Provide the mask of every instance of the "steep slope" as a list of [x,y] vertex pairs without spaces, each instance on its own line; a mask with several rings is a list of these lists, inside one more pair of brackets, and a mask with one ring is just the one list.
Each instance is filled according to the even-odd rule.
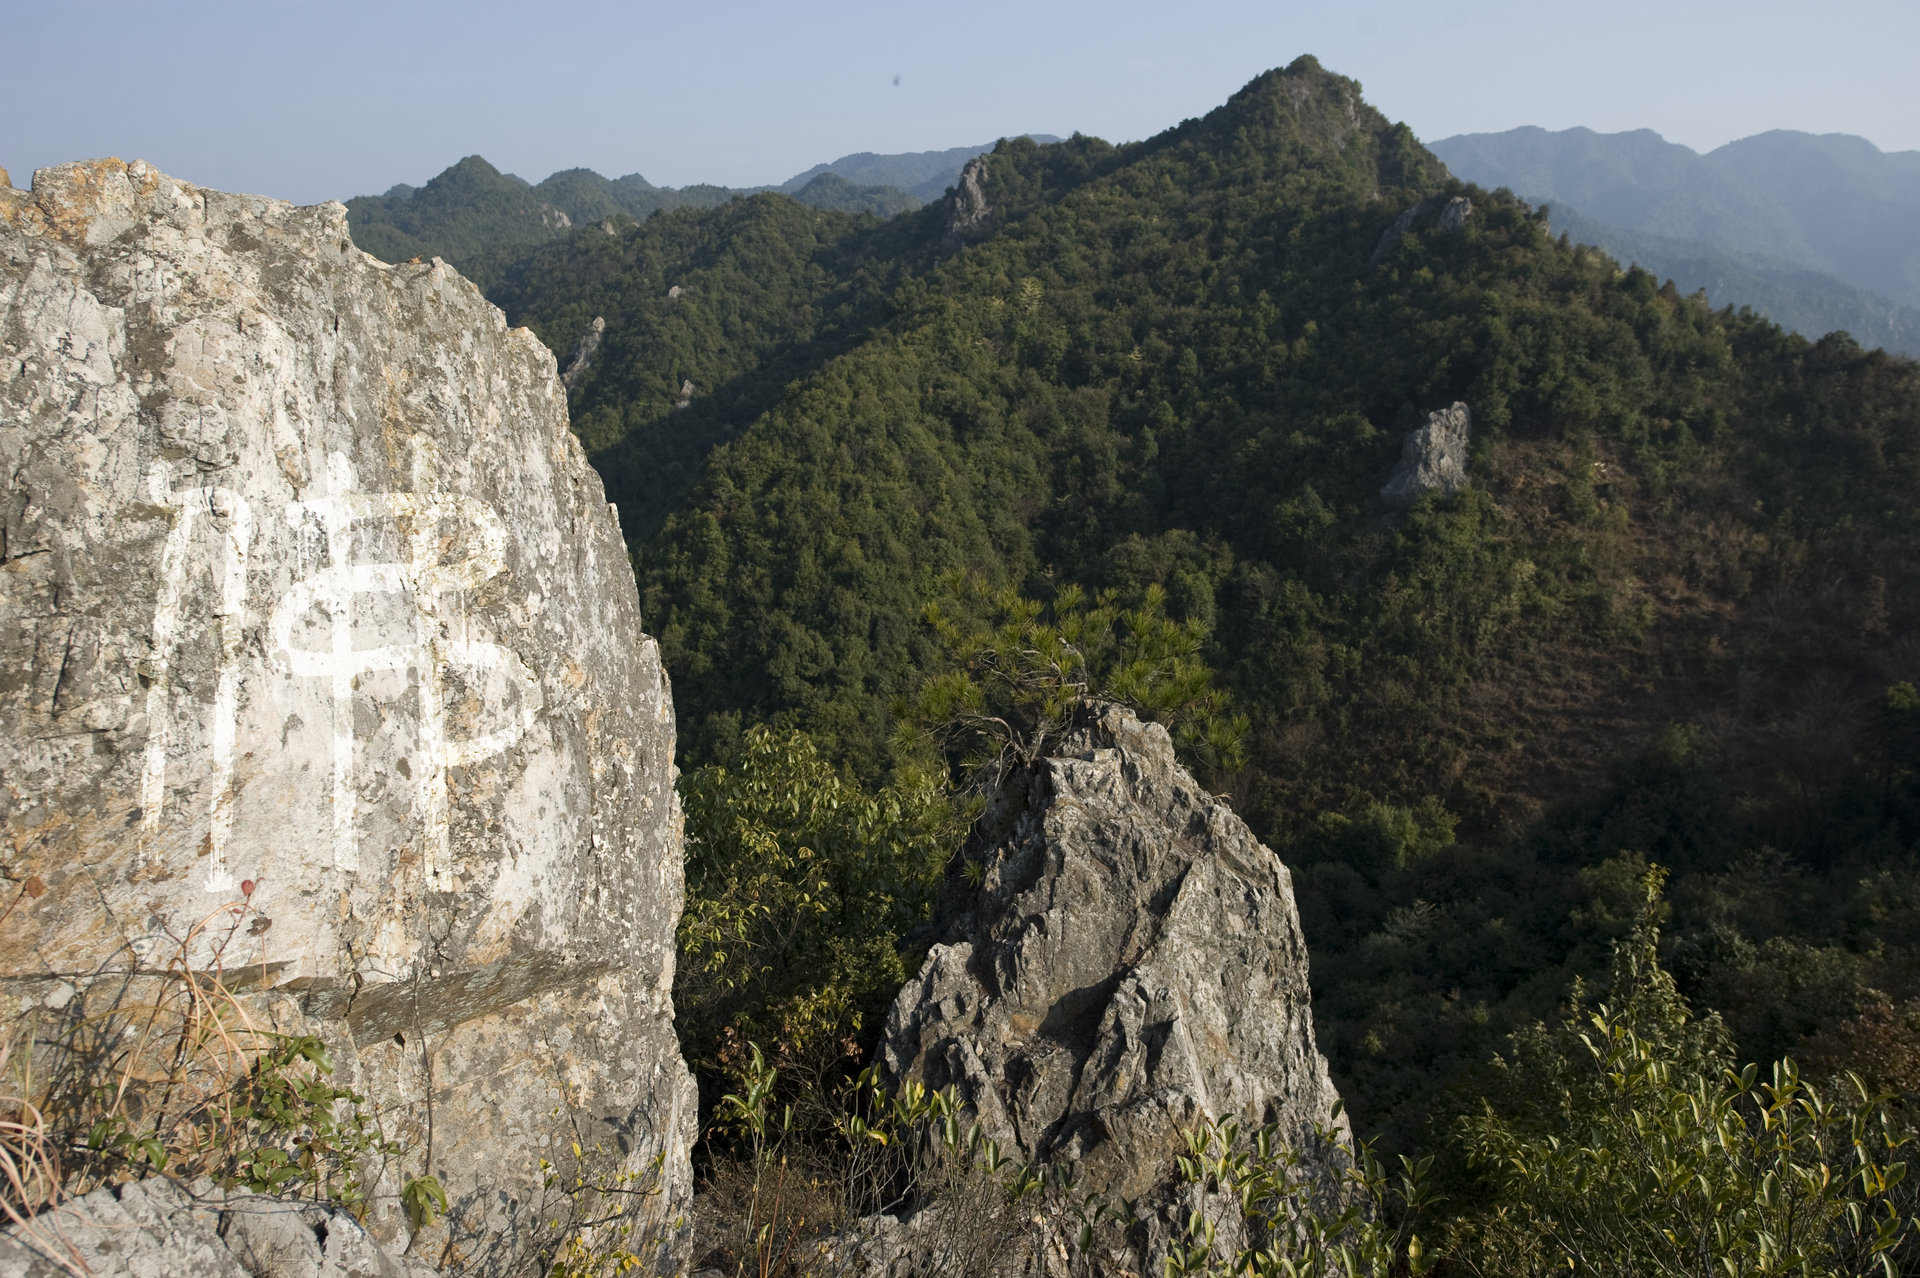
[[[808,208],[781,196],[762,193],[709,212],[673,211],[610,235],[588,230],[535,253],[508,269],[491,294],[515,322],[529,325],[556,351],[571,351],[603,320],[593,351],[572,382],[573,425],[601,471],[632,539],[650,537],[700,476],[709,449],[737,434],[777,402],[789,384],[860,341],[884,317],[887,292],[913,255],[910,239],[859,217]],[[875,245],[907,244],[898,263],[875,263]]]
[[[1312,952],[1319,1037],[1364,1128],[1410,1134],[1432,1098],[1498,1047],[1507,1026],[1551,1013],[1576,975],[1596,973],[1631,910],[1635,857],[1675,870],[1673,945],[1689,992],[1728,1014],[1749,1053],[1775,1052],[1841,1023],[1878,997],[1920,995],[1908,854],[1920,829],[1913,771],[1915,650],[1903,637],[1919,617],[1920,373],[1841,339],[1809,344],[1756,317],[1723,312],[1560,237],[1520,200],[1463,185],[1345,81],[1308,60],[1259,78],[1218,110],[1141,144],[1007,142],[969,164],[950,198],[882,224],[810,225],[794,214],[681,211],[631,240],[578,230],[542,254],[551,268],[512,301],[562,350],[622,304],[656,335],[633,347],[634,396],[589,369],[574,388],[611,492],[654,494],[628,531],[684,714],[686,759],[704,763],[756,719],[794,723],[871,781],[901,761],[891,706],[943,660],[920,609],[964,569],[1043,598],[1069,581],[1139,599],[1149,585],[1211,636],[1207,654],[1253,720],[1251,766],[1209,780],[1294,867]],[[1458,491],[1383,496],[1412,437],[1438,413],[1473,427]],[[696,419],[707,385],[646,354],[670,338],[743,388],[724,418]],[[711,232],[713,261],[750,245],[707,279],[699,310],[673,312],[671,271]]]

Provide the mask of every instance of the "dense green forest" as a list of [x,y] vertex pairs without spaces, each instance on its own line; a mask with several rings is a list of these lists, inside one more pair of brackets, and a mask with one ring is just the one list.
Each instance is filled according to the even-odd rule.
[[[489,295],[567,360],[595,316],[606,337],[571,389],[574,424],[620,507],[648,617],[673,677],[683,759],[707,804],[725,777],[765,776],[770,753],[915,815],[912,835],[864,834],[892,876],[924,866],[926,754],[899,715],[946,659],[925,605],[966,611],[956,572],[1045,601],[1070,586],[1165,601],[1248,721],[1244,765],[1206,775],[1292,867],[1311,950],[1318,1033],[1360,1129],[1406,1146],[1486,1085],[1482,1074],[1516,1029],[1557,1014],[1576,978],[1597,978],[1637,916],[1648,865],[1672,871],[1661,956],[1694,1006],[1721,1012],[1742,1060],[1793,1050],[1913,1087],[1920,1020],[1920,647],[1916,647],[1920,368],[1835,334],[1812,343],[1575,244],[1509,193],[1470,187],[1362,100],[1359,86],[1305,59],[1256,79],[1220,109],[1141,143],[1004,141],[980,163],[985,216],[958,218],[952,198],[886,220],[765,195],[571,230],[486,260]],[[1408,432],[1457,399],[1474,413],[1470,485],[1396,511],[1379,498]],[[907,967],[926,888],[902,881],[884,901],[887,933]],[[869,982],[845,1021],[857,1056],[885,994]],[[1438,209],[1457,196],[1472,202],[1464,223],[1443,230]],[[740,867],[693,865],[695,895]],[[1424,199],[1405,235],[1382,233]]]

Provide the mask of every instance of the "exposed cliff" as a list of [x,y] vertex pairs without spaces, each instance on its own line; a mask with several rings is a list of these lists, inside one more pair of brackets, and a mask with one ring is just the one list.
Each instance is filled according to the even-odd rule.
[[990,176],[987,156],[981,155],[970,160],[963,169],[954,190],[948,224],[948,237],[956,243],[986,227],[993,211],[987,192]]
[[1174,1157],[1185,1150],[1182,1133],[1207,1119],[1279,1124],[1283,1138],[1312,1149],[1316,1125],[1332,1122],[1336,1095],[1313,1037],[1306,954],[1287,870],[1226,805],[1207,793],[1177,762],[1166,730],[1107,705],[1090,707],[1054,755],[1011,777],[978,825],[966,857],[977,866],[978,889],[961,874],[943,903],[940,938],[891,1011],[880,1053],[890,1074],[956,1088],[989,1136],[1019,1161],[1071,1162],[1083,1187],[1137,1202],[1136,1245],[1162,1244],[1176,1199]]
[[1446,496],[1467,485],[1472,416],[1466,404],[1457,401],[1447,408],[1432,411],[1426,424],[1410,432],[1402,445],[1402,456],[1380,492],[1381,500],[1394,510],[1406,510],[1423,492],[1434,491]]
[[[183,957],[193,967],[257,973],[251,1011],[277,1028],[321,1034],[411,1153],[394,1175],[433,1171],[452,1194],[452,1211],[415,1252],[467,1272],[500,1272],[524,1259],[547,1219],[539,1158],[568,1165],[574,1140],[605,1175],[659,1166],[667,1191],[649,1205],[669,1232],[687,1194],[694,1096],[672,1032],[670,994],[683,880],[672,705],[655,643],[641,632],[637,595],[616,520],[568,425],[553,356],[441,262],[388,266],[352,247],[342,205],[306,207],[200,189],[113,159],[40,171],[31,192],[0,190],[0,470],[7,480],[0,557],[0,778],[6,878],[26,886],[0,935],[6,1016],[76,1014],[96,983]],[[403,1232],[390,1178],[377,1191],[370,1226],[385,1240]],[[220,909],[238,906],[245,928],[198,926]]]

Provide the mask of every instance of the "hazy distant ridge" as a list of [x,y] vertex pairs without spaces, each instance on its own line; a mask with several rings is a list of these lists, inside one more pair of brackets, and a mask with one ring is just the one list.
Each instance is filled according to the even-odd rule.
[[1498,134],[1458,135],[1431,144],[1456,175],[1485,186],[1507,186],[1526,199],[1552,205],[1556,225],[1690,288],[1705,288],[1716,303],[1753,305],[1787,326],[1812,335],[1843,327],[1867,344],[1920,353],[1920,151],[1883,153],[1862,137],[1777,130],[1727,144],[1703,156],[1648,129],[1608,135],[1581,128],[1556,132],[1528,126]]
[[[812,167],[779,185],[739,189],[703,184],[674,188],[656,186],[636,172],[612,180],[584,167],[555,172],[538,184],[499,170],[479,156],[467,156],[420,187],[398,183],[380,196],[359,196],[346,201],[353,233],[358,246],[389,262],[436,255],[449,260],[485,286],[505,258],[555,238],[573,227],[621,216],[643,219],[660,209],[715,206],[740,196],[777,190],[813,207],[890,217],[937,198],[956,181],[967,160],[992,149],[993,144],[889,155],[862,152]],[[1059,141],[1050,135],[1028,134],[1039,143]]]

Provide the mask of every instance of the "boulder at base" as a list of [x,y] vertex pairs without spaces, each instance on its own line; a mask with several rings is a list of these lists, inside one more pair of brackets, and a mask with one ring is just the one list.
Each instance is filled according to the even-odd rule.
[[492,1274],[522,1263],[556,1214],[539,1159],[572,1169],[575,1140],[596,1177],[641,1172],[664,1191],[643,1201],[657,1232],[673,1233],[687,1196],[695,1095],[671,1028],[674,933],[682,902],[681,820],[674,793],[672,704],[655,643],[641,632],[636,588],[615,518],[569,427],[553,356],[438,260],[389,267],[353,247],[341,204],[304,207],[199,188],[111,159],[39,171],[30,192],[0,189],[0,784],[7,882],[24,886],[0,936],[6,1019],[83,1007],[93,983],[182,962],[252,981],[251,1007],[276,1027],[322,1034],[407,1154],[378,1188],[369,1227],[386,1243],[403,1233],[398,1181],[431,1171],[452,1195],[449,1217],[410,1252],[457,1270]]
[[0,1230],[0,1278],[66,1278],[78,1271],[94,1278],[428,1278],[436,1272],[417,1258],[385,1252],[350,1213],[316,1204],[245,1194],[225,1194],[206,1182],[188,1187],[160,1176],[117,1186],[100,1188],[25,1222]]
[[990,1138],[1015,1160],[1072,1165],[1081,1187],[1139,1203],[1135,1245],[1156,1249],[1177,1206],[1175,1157],[1185,1151],[1182,1133],[1206,1120],[1279,1124],[1282,1139],[1315,1151],[1317,1125],[1334,1126],[1336,1095],[1313,1034],[1306,953],[1287,869],[1224,803],[1208,793],[1178,764],[1167,732],[1113,705],[1087,707],[1054,756],[1012,775],[980,821],[965,856],[977,864],[978,889],[956,873],[943,898],[938,942],[891,1010],[880,1053],[892,1077],[956,1088]]

